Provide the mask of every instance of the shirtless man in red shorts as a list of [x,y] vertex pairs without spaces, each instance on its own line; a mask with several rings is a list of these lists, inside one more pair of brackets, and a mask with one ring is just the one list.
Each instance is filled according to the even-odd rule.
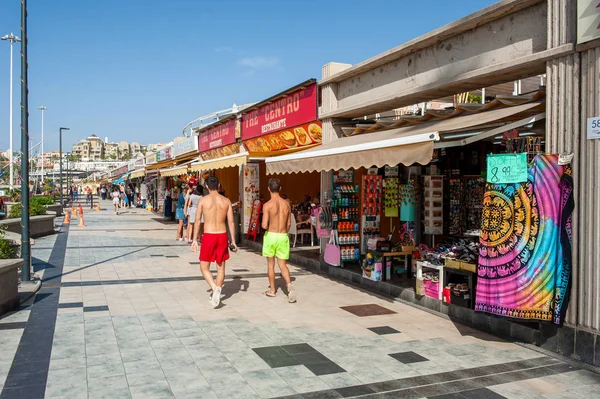
[[[231,235],[232,251],[236,253],[238,249],[234,239],[235,235],[235,227],[233,217],[232,205],[229,199],[219,194],[218,190],[219,184],[218,177],[210,176],[207,180],[207,187],[209,191],[209,195],[203,197],[199,200],[195,218],[192,251],[196,252],[198,248],[198,238],[201,217],[204,216],[204,231],[202,237],[202,243],[199,256],[202,275],[213,291],[210,301],[215,309],[219,304],[221,292],[225,277],[225,264],[229,257],[229,242],[227,234],[226,221],[229,225],[229,230]],[[210,265],[213,261],[218,265],[216,283],[210,270]]]

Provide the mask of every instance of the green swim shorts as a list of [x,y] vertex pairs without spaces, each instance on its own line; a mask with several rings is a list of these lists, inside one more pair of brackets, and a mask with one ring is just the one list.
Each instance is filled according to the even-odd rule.
[[283,260],[288,260],[290,255],[290,244],[289,237],[287,233],[281,233],[265,232],[263,240],[263,244],[262,255],[265,257],[276,257]]

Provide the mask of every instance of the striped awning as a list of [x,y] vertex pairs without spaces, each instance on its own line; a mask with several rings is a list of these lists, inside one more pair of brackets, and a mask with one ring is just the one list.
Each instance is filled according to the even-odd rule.
[[176,176],[187,174],[188,170],[188,166],[186,165],[184,166],[179,166],[171,168],[159,170],[160,175],[163,176],[167,177]]
[[131,175],[130,177],[131,179],[143,177],[145,176],[145,169],[140,169],[136,170],[135,169],[132,173],[131,171]]
[[246,164],[248,157],[248,153],[244,152],[212,160],[203,161],[191,163],[191,171],[201,171],[219,169],[230,167],[239,166]]
[[159,172],[161,176],[168,177],[184,175],[188,173],[190,165],[193,162],[197,160],[197,157],[196,159],[186,162],[176,166],[170,168],[160,169]]

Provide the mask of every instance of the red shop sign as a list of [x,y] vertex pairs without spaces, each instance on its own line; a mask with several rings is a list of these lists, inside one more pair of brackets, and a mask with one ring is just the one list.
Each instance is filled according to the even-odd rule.
[[261,107],[242,116],[242,137],[244,140],[287,129],[296,126],[317,120],[317,88],[316,84],[312,84],[305,88],[298,90]]
[[235,134],[236,126],[236,118],[226,122],[202,132],[199,135],[199,152],[203,152],[225,146],[234,143],[236,140]]

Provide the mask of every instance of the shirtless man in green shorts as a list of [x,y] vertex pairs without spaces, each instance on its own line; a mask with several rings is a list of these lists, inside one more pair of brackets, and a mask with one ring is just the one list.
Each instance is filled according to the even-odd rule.
[[271,198],[262,209],[263,214],[262,227],[266,231],[264,235],[262,256],[267,257],[268,265],[268,277],[270,285],[269,290],[264,293],[267,297],[275,297],[276,293],[275,284],[275,258],[277,258],[278,264],[282,275],[287,285],[288,295],[288,299],[290,303],[296,302],[296,293],[291,283],[290,274],[286,262],[289,258],[290,252],[290,245],[288,233],[291,225],[291,209],[289,203],[280,196],[281,183],[279,179],[274,178],[269,180],[268,186]]

